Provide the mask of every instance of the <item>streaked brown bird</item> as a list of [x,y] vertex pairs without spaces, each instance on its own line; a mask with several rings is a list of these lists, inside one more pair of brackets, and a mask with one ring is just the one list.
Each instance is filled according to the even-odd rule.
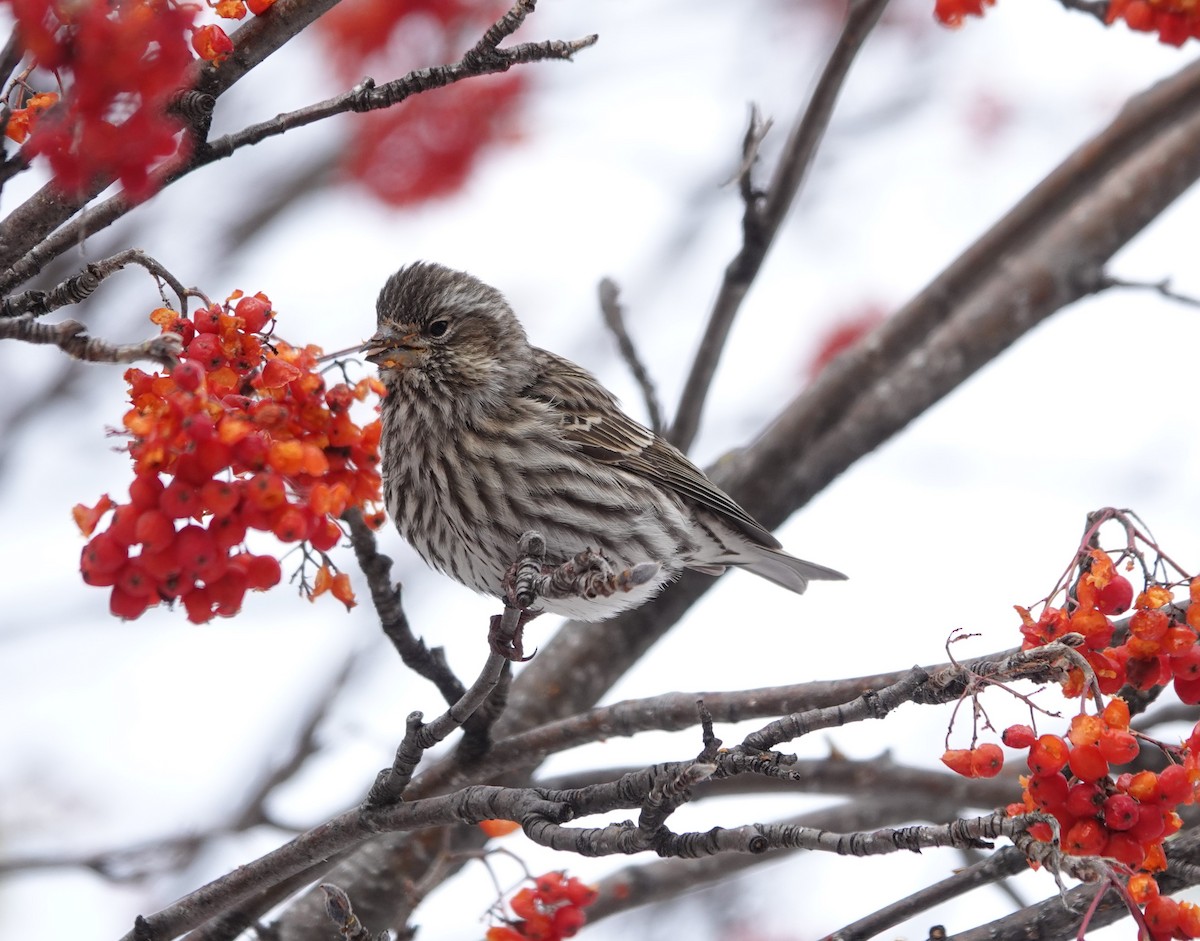
[[707,478],[682,452],[623,413],[614,397],[589,373],[566,359],[532,345],[503,294],[467,273],[420,261],[401,269],[388,280],[377,299],[378,330],[364,348],[388,390],[381,409],[385,505],[402,535],[431,566],[481,593],[500,598],[521,534],[535,529],[545,538],[547,564],[561,564],[587,548],[600,553],[618,570],[650,562],[660,566],[651,581],[605,597],[538,599],[542,609],[585,621],[601,620],[645,602],[686,568],[716,575],[731,566],[746,569],[795,592],[803,592],[811,579],[845,579],[840,572],[787,555],[773,535]]

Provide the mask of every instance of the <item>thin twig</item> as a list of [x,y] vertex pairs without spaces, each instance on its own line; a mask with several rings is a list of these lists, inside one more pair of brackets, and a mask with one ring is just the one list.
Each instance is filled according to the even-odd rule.
[[[195,295],[197,291],[186,289],[174,275],[152,257],[137,249],[129,249],[109,257],[86,265],[83,271],[63,281],[49,291],[32,290],[0,300],[0,318],[28,315],[39,317],[62,307],[79,303],[91,296],[103,281],[130,264],[140,265],[158,279],[160,292],[164,282],[173,290],[179,301],[179,313],[187,313],[187,297]],[[164,295],[163,304],[168,303]]]
[[108,363],[128,363],[144,360],[156,361],[168,367],[173,367],[182,348],[179,336],[175,334],[164,334],[136,344],[126,345],[115,345],[96,338],[86,336],[86,325],[70,320],[55,324],[43,324],[29,316],[13,318],[0,318],[0,339],[15,339],[31,343],[57,346],[73,358],[84,361]]
[[[734,319],[813,160],[851,66],[888,0],[851,0],[846,22],[809,102],[791,132],[769,187],[760,197],[754,190],[747,173],[741,176],[743,198],[749,197],[743,209],[743,246],[727,267],[668,436],[672,443],[686,452],[696,435],[705,401]],[[752,121],[744,149],[752,154],[758,147]]]
[[603,277],[598,286],[599,301],[604,322],[616,340],[622,357],[640,388],[648,412],[649,427],[657,434],[662,434],[664,429],[662,414],[654,384],[644,363],[641,359],[625,326],[623,311],[618,298],[619,289],[614,281]]
[[1200,307],[1200,298],[1175,291],[1171,287],[1171,279],[1167,278],[1154,282],[1144,282],[1121,279],[1104,274],[1099,280],[1096,290],[1102,290],[1114,288],[1137,289],[1154,291],[1163,297],[1172,300],[1194,307]]
[[413,634],[402,604],[402,587],[391,580],[392,559],[378,550],[374,533],[366,523],[360,510],[351,508],[342,515],[350,530],[350,539],[359,565],[367,579],[372,599],[384,633],[392,643],[405,665],[421,676],[433,683],[448,704],[456,702],[464,695],[466,688],[449,667],[443,648],[428,648],[422,639]]

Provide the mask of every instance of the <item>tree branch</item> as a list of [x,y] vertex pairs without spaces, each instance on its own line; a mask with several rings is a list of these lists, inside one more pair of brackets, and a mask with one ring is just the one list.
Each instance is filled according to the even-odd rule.
[[[793,128],[767,192],[759,198],[749,181],[749,167],[740,177],[746,202],[743,221],[743,245],[733,260],[729,262],[668,436],[679,449],[687,451],[696,435],[707,394],[734,319],[800,187],[827,128],[833,109],[853,62],[880,15],[888,0],[853,0],[849,4],[846,23],[806,108]],[[753,119],[745,148],[752,157],[761,136],[755,133]]]
[[621,355],[642,392],[643,400],[646,406],[650,428],[658,435],[664,431],[663,419],[654,384],[625,326],[623,311],[618,298],[619,289],[613,280],[604,277],[598,285],[599,301],[604,322],[616,340]]
[[[1109,127],[1079,149],[922,292],[851,351],[831,363],[805,392],[790,403],[761,438],[710,467],[711,478],[767,527],[775,527],[860,457],[874,449],[1052,313],[1089,292],[1108,258],[1200,177],[1200,64],[1193,64],[1134,99]],[[605,622],[604,630],[573,622],[564,625],[521,674],[500,732],[509,734],[588,708],[715,583],[706,575],[687,573],[652,602]],[[995,259],[1005,258],[1004,268],[997,273]]]
[[77,321],[69,320],[56,324],[43,324],[28,316],[13,318],[0,318],[0,339],[15,339],[31,343],[57,346],[74,359],[92,362],[115,363],[128,363],[144,360],[152,360],[168,367],[173,367],[182,348],[178,335],[164,334],[132,345],[116,345],[85,335],[87,327]]

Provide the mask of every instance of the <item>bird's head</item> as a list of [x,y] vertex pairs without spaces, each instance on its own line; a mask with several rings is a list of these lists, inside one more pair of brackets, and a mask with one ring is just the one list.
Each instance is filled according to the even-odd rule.
[[417,262],[401,269],[386,282],[377,301],[377,331],[364,348],[367,360],[379,366],[381,378],[390,390],[448,396],[463,407],[507,394],[523,385],[533,357],[525,334],[503,294],[468,274],[429,262]]

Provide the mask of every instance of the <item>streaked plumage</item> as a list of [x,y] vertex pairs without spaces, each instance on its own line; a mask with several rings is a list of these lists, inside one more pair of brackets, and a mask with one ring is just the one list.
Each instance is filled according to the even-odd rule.
[[648,561],[661,564],[660,577],[631,591],[594,599],[574,598],[543,602],[546,610],[584,620],[601,620],[644,602],[686,567],[717,575],[728,566],[742,567],[799,593],[810,579],[842,579],[841,573],[787,555],[773,537],[674,447],[623,413],[615,399],[589,373],[564,358],[532,346],[501,292],[467,274],[426,262],[401,268],[385,285],[378,299],[378,331],[366,348],[389,392],[382,405],[384,491],[387,508],[400,531],[429,564],[479,592],[498,597],[521,534],[534,528],[546,538],[548,563],[561,563],[587,547],[599,551],[620,570]]

